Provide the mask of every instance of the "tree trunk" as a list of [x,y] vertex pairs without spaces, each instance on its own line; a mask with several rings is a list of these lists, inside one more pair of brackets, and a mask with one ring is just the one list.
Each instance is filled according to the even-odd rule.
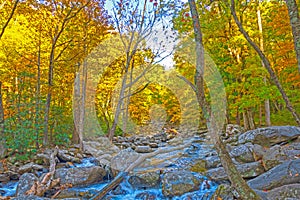
[[247,114],[249,125],[251,130],[255,129],[255,125],[253,117],[253,111],[252,113],[251,109],[247,109]]
[[0,80],[0,159],[4,157],[5,157],[6,153],[5,140],[4,130],[5,132],[4,119],[4,111],[2,95],[2,83]]
[[[260,48],[263,53],[264,51],[264,47],[263,32],[262,23],[260,7],[259,2],[258,0],[257,18],[258,16],[258,24],[260,35]],[[270,113],[270,106],[269,99],[265,99],[264,103],[265,111],[265,120],[266,126],[271,126]],[[267,85],[266,77],[264,77],[263,80],[265,85]],[[264,64],[264,62],[262,62],[262,66],[265,67]]]
[[248,119],[247,112],[245,109],[242,114],[243,115],[243,119],[244,129],[246,130],[250,130],[249,120]]
[[204,87],[204,66],[205,62],[204,57],[204,51],[202,39],[202,34],[200,24],[199,17],[194,0],[188,0],[191,14],[193,23],[194,31],[196,46],[196,72],[195,76],[196,94],[200,105],[204,114],[208,128],[215,145],[217,151],[224,169],[228,176],[233,186],[237,191],[242,198],[247,199],[261,199],[247,184],[238,171],[236,167],[232,161],[227,151],[225,146],[220,137],[220,131],[217,125],[208,103],[205,98]]
[[298,69],[300,74],[300,21],[298,9],[298,4],[297,6],[296,0],[285,0],[285,1],[287,5],[290,22],[292,28],[292,32],[294,41],[294,46],[296,54],[298,65]]
[[263,62],[265,67],[269,73],[270,75],[271,80],[272,80],[278,89],[281,94],[283,99],[285,102],[287,109],[290,111],[298,125],[300,126],[300,119],[298,114],[294,108],[291,103],[276,75],[272,68],[270,63],[268,59],[261,50],[252,40],[247,32],[246,32],[238,18],[236,14],[235,8],[235,4],[234,0],[231,0],[231,6],[229,6],[234,19],[240,31],[249,43],[256,51],[259,55]]
[[7,27],[13,16],[18,4],[20,0],[16,0],[13,7],[11,12],[9,16],[1,30],[0,35],[0,41],[2,37],[5,31],[5,30]]

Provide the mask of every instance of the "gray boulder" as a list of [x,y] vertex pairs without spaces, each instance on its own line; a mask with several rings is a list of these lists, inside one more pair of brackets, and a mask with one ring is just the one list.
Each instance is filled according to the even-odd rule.
[[299,183],[300,182],[300,178],[299,174],[300,170],[300,159],[296,159],[298,160],[287,161],[271,169],[265,173],[249,181],[248,180],[248,184],[251,188],[261,190],[270,190],[274,188],[289,184]]
[[254,144],[258,144],[263,146],[268,147],[284,142],[288,142],[289,141],[295,139],[299,136],[300,136],[300,127],[290,126],[271,126],[273,127],[260,128],[253,130],[248,131],[239,136],[238,141],[238,143],[242,144],[245,143],[250,142]]
[[102,168],[98,166],[92,166],[94,167],[76,168],[61,168],[56,170],[55,173],[54,177],[56,178],[60,178],[60,183],[63,184],[70,183],[74,186],[85,185],[95,183],[103,180],[104,176],[106,175],[106,171]]
[[158,171],[154,172],[147,172],[141,173],[131,176],[128,180],[128,181],[132,186],[134,188],[149,188],[158,186],[160,181],[160,172]]
[[231,157],[235,158],[235,160],[241,163],[246,163],[253,162],[255,161],[252,151],[253,153],[253,144],[249,143],[247,143],[235,147],[231,150],[230,155]]
[[26,192],[31,189],[31,188],[36,181],[38,181],[38,179],[34,174],[30,173],[27,173],[23,174],[20,178],[16,191],[16,196],[25,195]]
[[204,181],[203,180],[197,177],[192,173],[191,172],[182,170],[183,171],[177,171],[169,172],[165,173],[165,174],[162,180],[162,190],[163,194],[167,197],[180,196],[188,192],[199,190],[200,183]]
[[20,167],[18,171],[20,175],[21,174],[32,172],[35,170],[42,170],[44,167],[40,165],[36,164],[32,162],[29,163],[24,165]]
[[273,189],[270,191],[269,191],[267,195],[268,199],[273,200],[287,199],[289,198],[300,199],[300,185],[299,183],[297,184],[292,184],[286,185]]
[[121,151],[115,156],[111,159],[111,169],[114,177],[115,176],[118,174],[118,172],[123,171],[134,162],[138,159],[140,155],[136,152],[130,148],[128,148]]
[[[238,170],[241,174],[243,178],[252,178],[260,175],[264,173],[264,169],[261,163],[259,162],[251,162],[253,163],[248,163],[237,165],[237,168]],[[213,180],[218,181],[224,180],[228,180],[227,174],[226,173],[223,167],[221,167],[217,168],[211,169],[207,171],[206,176],[207,176]]]

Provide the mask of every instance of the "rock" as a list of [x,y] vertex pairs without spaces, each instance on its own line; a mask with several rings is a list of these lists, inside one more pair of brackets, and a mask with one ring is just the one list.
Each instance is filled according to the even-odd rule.
[[179,171],[169,172],[165,173],[163,178],[162,181],[162,191],[164,195],[164,196],[168,197],[179,196],[185,194],[185,193],[194,191],[199,190],[200,185],[203,180],[197,177],[192,173],[191,172],[182,170],[183,171]]
[[70,155],[68,155],[68,152],[63,150],[59,150],[57,156],[58,157],[60,161],[67,162],[77,163],[81,163],[81,160],[80,159]]
[[272,168],[282,163],[287,160],[287,156],[282,151],[280,146],[278,145],[276,145],[272,147],[265,152],[262,159],[262,163],[266,171],[267,171]]
[[226,200],[232,200],[236,199],[236,195],[235,197],[236,192],[234,192],[234,187],[233,189],[230,185],[224,184],[219,185],[218,187],[212,196],[211,200],[212,199],[216,199],[215,200],[219,199]]
[[159,185],[160,177],[160,173],[159,171],[153,172],[143,172],[130,177],[128,180],[128,181],[132,186],[134,188],[148,188],[155,187]]
[[252,151],[254,159],[255,159],[255,161],[261,160],[263,156],[266,152],[266,149],[260,145],[256,144],[254,144],[253,147]]
[[140,193],[135,196],[135,200],[156,200],[158,199],[155,193],[149,192],[144,192]]
[[238,162],[243,163],[245,163],[254,162],[255,160],[253,156],[252,149],[253,151],[253,145],[251,143],[247,143],[235,147],[231,150],[230,155],[231,157],[235,158]]
[[60,178],[60,183],[62,184],[71,183],[73,186],[84,185],[95,183],[103,180],[103,178],[106,174],[106,171],[102,168],[98,166],[94,166],[92,167],[72,168],[61,168],[56,170],[55,173],[54,177],[56,178]]
[[50,198],[36,196],[34,195],[22,195],[12,198],[12,200],[50,200]]
[[116,176],[118,172],[123,171],[135,161],[139,158],[140,155],[136,152],[130,148],[122,150],[116,155],[116,156],[112,158],[111,163],[111,167],[113,175],[114,176]]
[[[264,173],[264,169],[261,163],[259,162],[251,162],[253,163],[248,163],[237,165],[237,168],[238,170],[241,174],[243,178],[252,178],[258,176],[263,173]],[[220,168],[216,168],[208,170],[206,174],[209,177],[213,180],[218,181],[224,180],[228,180],[228,178],[223,167],[218,167]]]
[[215,155],[216,156],[210,156],[206,158],[205,157],[206,164],[206,168],[209,169],[213,168],[220,167],[221,163],[219,156]]
[[235,135],[239,135],[244,132],[244,128],[236,124],[227,124],[226,127],[226,133],[225,131],[226,136],[225,134],[226,137],[230,136],[230,137]]
[[76,189],[70,188],[68,189],[62,190],[56,198],[59,199],[64,199],[64,200],[73,198],[80,199],[80,200],[83,199],[90,199],[95,195],[96,191],[89,189],[91,190],[83,191],[77,191]]
[[4,174],[0,174],[0,182],[4,182],[5,183],[9,181],[10,179],[9,175],[6,173]]
[[158,144],[154,142],[150,142],[152,143],[149,143],[149,146],[152,148],[158,148]]
[[265,147],[269,147],[280,143],[287,142],[291,140],[296,139],[300,136],[300,127],[290,126],[273,126],[271,127],[261,128],[253,130],[248,131],[243,134],[239,136],[238,142],[241,144],[245,143],[250,142],[254,144],[258,144]]
[[40,165],[38,165],[32,162],[29,163],[20,167],[18,171],[20,175],[21,174],[28,173],[30,172],[33,172],[33,170],[43,170],[44,167]]
[[300,199],[300,185],[299,183],[297,184],[292,184],[286,185],[276,188],[273,189],[267,193],[267,195],[268,199],[272,200],[279,199],[286,199],[291,198]]
[[206,161],[204,160],[199,160],[194,163],[192,163],[191,168],[189,170],[193,172],[202,173],[207,171],[206,165]]
[[136,146],[135,151],[138,153],[148,153],[152,152],[152,148],[148,146]]
[[37,181],[38,181],[38,179],[34,174],[30,173],[27,173],[23,174],[20,178],[19,182],[17,186],[16,192],[16,196],[24,195],[27,191],[31,189],[32,185]]
[[0,173],[3,173],[5,171],[3,162],[0,161]]
[[291,161],[287,161],[275,167],[255,178],[249,181],[248,180],[248,185],[254,189],[263,190],[270,190],[274,188],[289,184],[299,183],[300,181],[300,177],[298,173],[300,172],[300,159],[299,159]]

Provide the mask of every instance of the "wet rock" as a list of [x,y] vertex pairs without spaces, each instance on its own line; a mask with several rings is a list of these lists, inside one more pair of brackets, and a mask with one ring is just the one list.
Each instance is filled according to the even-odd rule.
[[102,168],[98,166],[93,166],[93,167],[73,168],[62,168],[55,171],[55,173],[54,177],[56,178],[60,178],[60,183],[63,184],[70,183],[74,186],[91,184],[97,182],[102,181],[105,175],[106,175],[106,171]]
[[12,200],[50,200],[50,198],[36,196],[34,195],[22,195],[12,198]]
[[69,152],[65,150],[59,150],[57,156],[58,157],[60,161],[66,162],[79,163],[82,161],[80,159],[70,155],[67,154],[71,152]]
[[96,191],[91,190],[85,191],[77,191],[76,189],[70,188],[68,189],[62,190],[56,198],[57,199],[65,199],[63,200],[70,199],[68,200],[73,199],[90,199],[95,195]]
[[193,163],[192,164],[190,169],[189,170],[193,172],[202,173],[207,171],[206,165],[206,161],[204,160],[199,160]]
[[262,190],[270,190],[274,188],[289,184],[299,183],[300,181],[299,170],[300,172],[300,159],[299,159],[291,161],[287,161],[275,167],[255,178],[249,181],[248,180],[248,185],[253,188],[255,189]]
[[32,162],[30,163],[29,163],[20,167],[18,172],[20,173],[18,174],[22,174],[32,172],[35,170],[43,170],[44,167],[40,165],[36,164]]
[[149,143],[149,146],[152,148],[158,148],[158,144],[154,142],[150,142],[152,143]]
[[38,181],[38,179],[34,174],[30,173],[27,173],[23,174],[20,178],[16,191],[16,196],[23,195],[29,190],[30,190],[33,184],[37,181]]
[[[253,163],[248,163],[237,165],[237,168],[238,170],[241,174],[243,178],[252,178],[261,175],[263,172],[264,174],[264,169],[261,163],[259,162],[251,162]],[[223,167],[218,167],[220,168],[216,168],[208,170],[206,174],[209,177],[213,180],[218,181],[224,180],[228,180],[227,174],[226,173]]]
[[10,179],[9,175],[6,173],[4,174],[0,174],[0,182],[4,182],[5,183],[9,181]]
[[123,171],[135,161],[139,158],[140,155],[136,152],[130,148],[122,150],[121,150],[118,154],[111,159],[111,167],[113,175],[114,176],[116,176],[118,172]]
[[253,130],[248,131],[243,134],[239,136],[238,142],[241,144],[245,143],[250,142],[254,144],[258,144],[265,147],[269,147],[274,145],[290,141],[290,140],[297,139],[300,135],[300,127],[290,126],[271,126],[273,127],[260,128]]
[[164,195],[164,196],[168,197],[179,196],[185,194],[185,193],[194,191],[198,190],[200,185],[203,180],[197,177],[192,173],[188,171],[185,171],[181,170],[183,171],[179,171],[169,172],[165,173],[163,178],[162,181],[162,191]]
[[206,164],[206,168],[209,169],[213,168],[220,167],[221,163],[219,156],[215,155],[216,156],[210,156],[206,158],[205,157]]
[[232,200],[236,199],[236,195],[235,197],[236,191],[235,193],[234,187],[233,189],[230,185],[224,184],[220,184],[222,185],[219,185],[217,189],[212,196],[211,200],[212,199],[214,199],[218,200],[216,199],[228,200]]
[[270,191],[269,191],[267,195],[268,199],[272,200],[279,199],[286,199],[291,198],[300,199],[300,185],[299,183],[297,184],[292,184],[286,185],[273,189]]
[[160,172],[158,171],[154,172],[148,172],[140,173],[130,177],[128,181],[132,186],[132,187],[137,188],[148,188],[155,187],[159,185],[160,177]]
[[136,200],[157,200],[157,197],[155,193],[149,192],[144,192],[137,194],[135,197]]
[[135,151],[138,153],[149,153],[153,151],[151,147],[147,146],[136,146]]
[[251,143],[247,143],[235,147],[231,150],[230,155],[232,157],[236,159],[236,161],[237,161],[241,163],[245,163],[254,162],[255,160],[252,153],[253,149],[253,145]]

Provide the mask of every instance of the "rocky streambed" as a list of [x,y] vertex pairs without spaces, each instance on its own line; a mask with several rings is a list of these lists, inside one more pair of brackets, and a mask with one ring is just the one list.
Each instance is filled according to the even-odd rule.
[[[34,195],[26,195],[36,181],[40,181],[49,170],[49,161],[52,150],[47,150],[38,154],[32,162],[24,164],[17,162],[0,162],[0,193],[2,199],[47,199],[55,196],[55,199],[91,199],[114,181],[118,176],[139,159],[146,157],[142,161],[126,174],[120,183],[106,194],[102,199],[175,199],[236,199],[240,197],[231,187],[225,172],[215,151],[208,141],[209,136],[198,136],[186,137],[173,133],[163,133],[152,136],[120,137],[114,138],[114,146],[106,138],[100,137],[84,143],[85,151],[81,152],[76,145],[66,150],[59,150],[56,158],[57,164],[54,178],[60,178],[59,185],[46,192],[42,198]],[[300,199],[300,128],[291,126],[271,127],[258,129],[246,132],[236,125],[228,125],[226,133],[222,136],[227,145],[228,150],[238,169],[251,187],[264,199]]]

